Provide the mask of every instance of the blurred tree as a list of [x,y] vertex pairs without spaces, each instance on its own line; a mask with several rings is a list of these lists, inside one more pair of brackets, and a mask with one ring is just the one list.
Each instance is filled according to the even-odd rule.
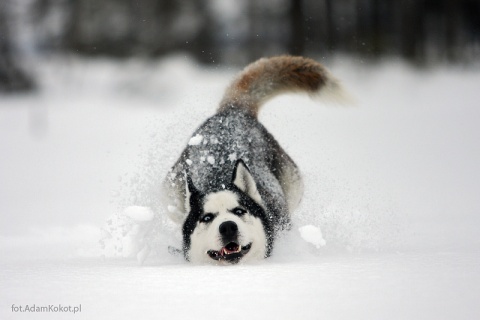
[[7,11],[9,6],[2,4],[0,6],[0,92],[7,92],[26,91],[34,88],[34,81],[19,67],[19,63],[16,57],[17,57],[13,52],[8,23],[7,19],[8,15]]
[[333,9],[333,0],[325,0],[326,25],[326,31],[327,29],[325,40],[326,45],[327,43],[327,50],[333,50],[336,48],[335,37],[335,25]]
[[383,55],[398,55],[412,61],[445,60],[458,61],[467,57],[478,57],[480,38],[480,0],[341,0],[274,0],[262,1],[208,0],[204,1],[188,0],[30,0],[41,3],[37,13],[46,16],[44,23],[48,26],[48,12],[54,7],[63,6],[66,24],[61,30],[62,34],[43,38],[51,42],[60,39],[61,45],[46,46],[52,48],[62,48],[83,54],[117,56],[157,56],[180,50],[188,52],[203,62],[209,63],[223,61],[244,63],[262,56],[286,53],[314,55],[338,52],[354,53],[375,59]]
[[201,62],[206,63],[212,63],[220,60],[221,50],[222,50],[215,42],[215,31],[217,27],[215,18],[205,1],[193,1],[191,9],[193,14],[197,17],[196,31],[189,34],[182,43],[180,43],[177,49],[180,49],[189,52]]
[[424,1],[412,0],[404,0],[401,8],[401,21],[400,23],[401,27],[400,31],[401,39],[401,45],[400,49],[403,56],[410,60],[422,61],[424,57],[424,49],[422,45],[424,42],[424,20],[421,13],[424,12]]
[[114,56],[128,56],[134,54],[156,56],[184,47],[189,41],[198,44],[194,39],[198,36],[207,41],[204,25],[208,18],[204,6],[193,0],[180,1],[170,0],[84,0],[70,2],[70,18],[67,28],[66,44],[68,48],[77,52],[87,54],[102,54]]
[[290,7],[290,17],[291,29],[290,40],[288,46],[288,53],[296,55],[303,55],[305,52],[305,39],[306,41],[305,23],[306,21],[303,6],[303,0],[291,0]]

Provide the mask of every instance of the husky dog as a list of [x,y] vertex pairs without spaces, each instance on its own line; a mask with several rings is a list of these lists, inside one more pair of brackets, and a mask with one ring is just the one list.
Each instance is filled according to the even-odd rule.
[[216,114],[209,118],[195,131],[178,160],[171,169],[164,181],[166,207],[172,219],[182,225],[183,239],[183,252],[186,259],[191,262],[225,264],[262,259],[271,255],[276,237],[281,231],[290,228],[290,216],[301,200],[303,189],[302,177],[295,163],[274,138],[257,119],[259,109],[267,100],[281,93],[294,92],[304,92],[314,95],[330,92],[341,95],[341,88],[337,80],[320,64],[308,58],[287,56],[260,59],[245,68],[227,89]]

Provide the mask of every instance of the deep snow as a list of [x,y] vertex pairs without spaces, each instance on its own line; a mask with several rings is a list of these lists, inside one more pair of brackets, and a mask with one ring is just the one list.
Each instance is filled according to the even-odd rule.
[[[159,183],[186,143],[194,129],[215,110],[225,88],[237,70],[200,68],[188,58],[177,56],[155,62],[98,60],[86,61],[76,58],[58,58],[38,63],[36,69],[43,88],[39,93],[22,96],[0,97],[0,251],[0,319],[60,318],[111,319],[147,318],[219,318],[392,319],[472,319],[479,316],[480,279],[479,202],[480,180],[479,108],[480,70],[457,67],[443,67],[417,70],[396,60],[373,65],[345,57],[325,63],[357,100],[356,106],[342,107],[326,106],[302,96],[281,96],[268,103],[259,117],[301,168],[306,180],[306,193],[294,220],[294,229],[280,240],[272,258],[256,264],[227,267],[192,266],[167,251],[168,245],[178,246],[178,234],[160,212],[158,204]],[[82,312],[74,315],[12,313],[12,305],[82,304]],[[145,263],[138,265],[136,255]]]

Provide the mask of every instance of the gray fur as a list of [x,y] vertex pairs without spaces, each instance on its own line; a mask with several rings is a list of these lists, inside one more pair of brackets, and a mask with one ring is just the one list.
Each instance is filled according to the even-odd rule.
[[[186,191],[184,178],[187,171],[196,188],[206,194],[221,190],[231,183],[232,174],[236,160],[242,159],[249,169],[256,183],[268,214],[274,225],[288,226],[291,211],[298,204],[303,188],[302,180],[298,169],[294,162],[285,152],[274,138],[256,118],[243,109],[232,107],[224,111],[216,114],[207,120],[194,132],[193,137],[200,135],[204,138],[199,144],[187,146],[167,176],[164,183],[169,199],[169,205],[177,208],[176,212],[169,210],[175,220],[181,222],[188,213],[185,209]],[[294,192],[298,193],[290,196]]]

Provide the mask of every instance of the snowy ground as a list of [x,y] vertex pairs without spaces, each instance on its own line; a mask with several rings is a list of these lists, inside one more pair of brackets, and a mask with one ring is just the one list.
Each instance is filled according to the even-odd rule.
[[[178,155],[194,128],[214,111],[226,85],[237,70],[200,68],[188,58],[178,56],[155,62],[98,60],[86,62],[77,58],[59,58],[37,64],[36,69],[43,88],[36,94],[0,98],[0,319],[129,319],[134,318],[213,319],[217,318],[250,319],[472,319],[480,317],[480,233],[480,187],[480,126],[480,70],[457,67],[442,67],[418,70],[395,60],[373,65],[344,57],[325,63],[357,99],[356,107],[323,106],[302,96],[287,96],[272,100],[259,117],[301,168],[306,179],[306,193],[294,221],[296,227],[279,242],[272,258],[258,264],[227,267],[193,266],[167,252],[167,244],[176,244],[178,235],[161,216],[157,201],[158,183]],[[132,242],[150,224],[126,217],[125,208],[142,205],[153,210],[160,235],[146,239],[156,245],[140,266],[135,257],[140,245]],[[12,312],[12,306],[40,305],[82,306],[78,314]]]

